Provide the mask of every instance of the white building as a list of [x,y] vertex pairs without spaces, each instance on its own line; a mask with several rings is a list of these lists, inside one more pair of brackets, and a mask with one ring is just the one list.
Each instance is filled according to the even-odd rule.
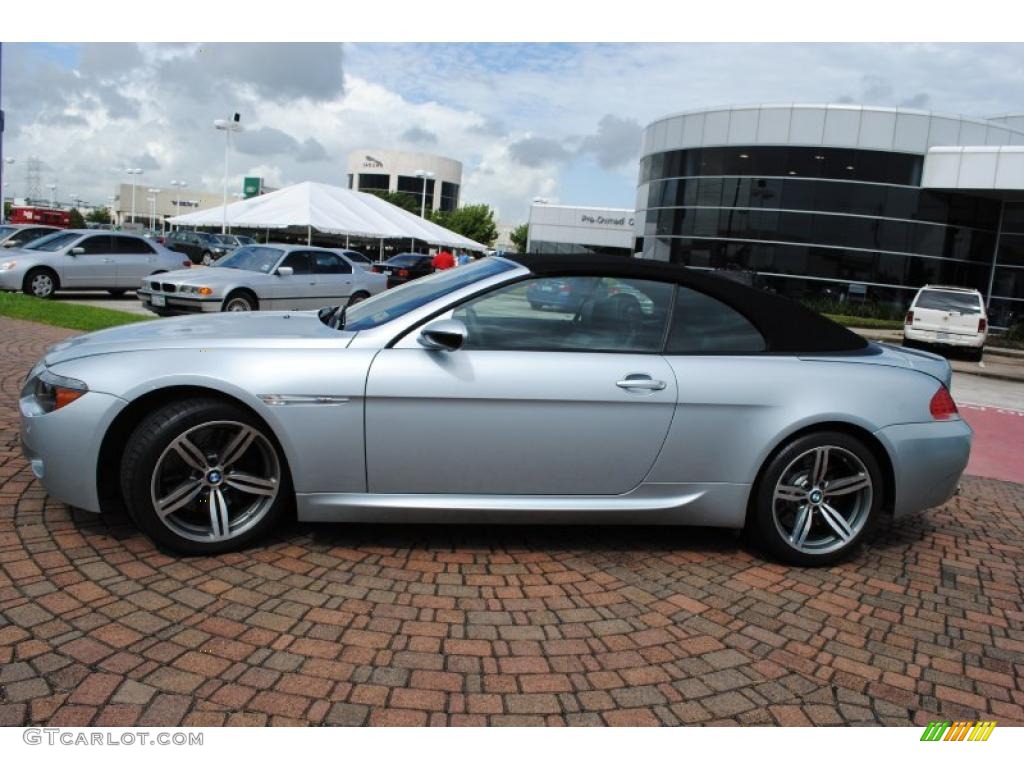
[[[134,222],[141,227],[149,227],[152,219],[156,229],[163,229],[163,221],[174,216],[222,205],[223,200],[223,191],[214,192],[204,191],[189,188],[161,187],[140,181],[134,186]],[[133,199],[133,188],[131,184],[120,183],[117,187],[113,202],[111,204],[118,225],[123,226],[132,223]],[[238,198],[229,196],[229,203]],[[151,189],[159,189],[154,193],[148,192]]]
[[357,149],[350,153],[348,159],[348,188],[368,192],[378,191],[407,193],[424,204],[427,210],[451,211],[458,207],[462,180],[462,163],[453,159],[426,153],[379,149]]
[[571,254],[608,253],[632,257],[634,250],[634,238],[635,216],[633,209],[581,207],[560,205],[535,202],[531,205],[528,224],[528,242],[527,249],[528,253]]

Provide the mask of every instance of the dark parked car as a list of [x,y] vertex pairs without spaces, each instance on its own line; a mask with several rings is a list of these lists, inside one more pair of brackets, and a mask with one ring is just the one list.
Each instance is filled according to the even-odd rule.
[[396,255],[383,263],[374,265],[372,269],[376,272],[381,272],[387,276],[387,287],[390,288],[429,274],[433,273],[432,257],[424,254],[410,253],[402,253]]
[[61,230],[56,227],[25,224],[5,224],[0,226],[0,245],[6,248],[21,248],[31,241]]
[[203,232],[178,230],[168,234],[163,244],[168,248],[188,255],[193,263],[209,265],[235,248],[233,246],[229,246],[219,241],[215,235]]

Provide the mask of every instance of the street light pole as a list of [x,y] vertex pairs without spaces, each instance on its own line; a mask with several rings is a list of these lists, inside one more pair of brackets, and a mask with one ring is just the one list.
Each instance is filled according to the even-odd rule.
[[47,184],[47,188],[51,191],[51,198],[50,200],[51,204],[51,208],[56,207],[56,192],[57,186],[55,183]]
[[414,173],[415,176],[421,178],[423,182],[421,200],[421,218],[425,218],[425,207],[427,178],[433,178],[435,174],[424,170],[416,170]]
[[151,230],[155,230],[156,207],[157,195],[162,191],[158,188],[150,188],[146,191],[153,197],[149,198],[151,204],[150,227]]
[[226,140],[225,145],[224,175],[223,184],[222,217],[222,234],[227,234],[227,225],[228,183],[229,161],[230,139],[231,133],[240,132],[242,128],[240,121],[240,114],[235,111],[229,119],[225,120],[214,120],[214,128],[225,131]]
[[[180,214],[181,190],[187,186],[186,182],[182,180],[173,180],[169,183],[177,189],[175,207],[175,213],[176,217],[181,215]],[[181,226],[176,224],[176,227]]]
[[131,209],[131,221],[134,225],[136,214],[136,176],[141,175],[143,169],[136,168],[132,169],[127,169],[126,173],[131,176],[132,180]]

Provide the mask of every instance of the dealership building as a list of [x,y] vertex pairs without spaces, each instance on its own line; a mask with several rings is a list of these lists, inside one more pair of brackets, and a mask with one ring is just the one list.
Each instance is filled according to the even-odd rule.
[[633,252],[636,222],[633,209],[580,207],[534,202],[529,210],[527,249],[529,253],[558,254],[590,254],[599,253],[631,256]]
[[458,207],[462,180],[462,163],[450,158],[424,153],[379,149],[359,149],[349,153],[347,184],[349,189],[367,192],[400,192],[408,194],[423,204],[427,211],[452,211]]
[[919,287],[927,283],[977,287],[987,299],[992,325],[1002,326],[1024,315],[1024,115],[980,119],[918,110],[839,105],[765,105],[704,109],[668,116],[648,125],[643,134],[636,211],[636,248],[646,258],[704,269],[732,269],[756,273],[758,285],[794,297],[828,296],[906,305]]

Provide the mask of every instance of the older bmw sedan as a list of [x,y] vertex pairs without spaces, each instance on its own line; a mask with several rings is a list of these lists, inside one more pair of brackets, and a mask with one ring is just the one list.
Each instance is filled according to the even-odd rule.
[[[43,486],[54,498],[95,513],[122,503],[142,529],[163,545],[184,553],[211,553],[246,546],[293,511],[306,521],[633,523],[747,528],[779,559],[806,565],[830,563],[854,550],[883,514],[904,515],[945,502],[955,491],[969,455],[971,432],[949,395],[950,367],[941,357],[871,343],[792,302],[696,270],[615,258],[489,258],[409,283],[358,304],[305,313],[290,312],[192,317],[123,326],[55,344],[29,374],[20,399],[24,451]],[[571,279],[585,296],[579,305],[531,307],[535,284],[553,278]]]
[[240,247],[207,268],[178,270],[153,280],[143,280],[137,294],[144,307],[161,316],[201,312],[231,312],[278,309],[311,309],[338,302],[354,304],[386,289],[386,278],[360,268],[345,252],[322,248],[272,243]]

